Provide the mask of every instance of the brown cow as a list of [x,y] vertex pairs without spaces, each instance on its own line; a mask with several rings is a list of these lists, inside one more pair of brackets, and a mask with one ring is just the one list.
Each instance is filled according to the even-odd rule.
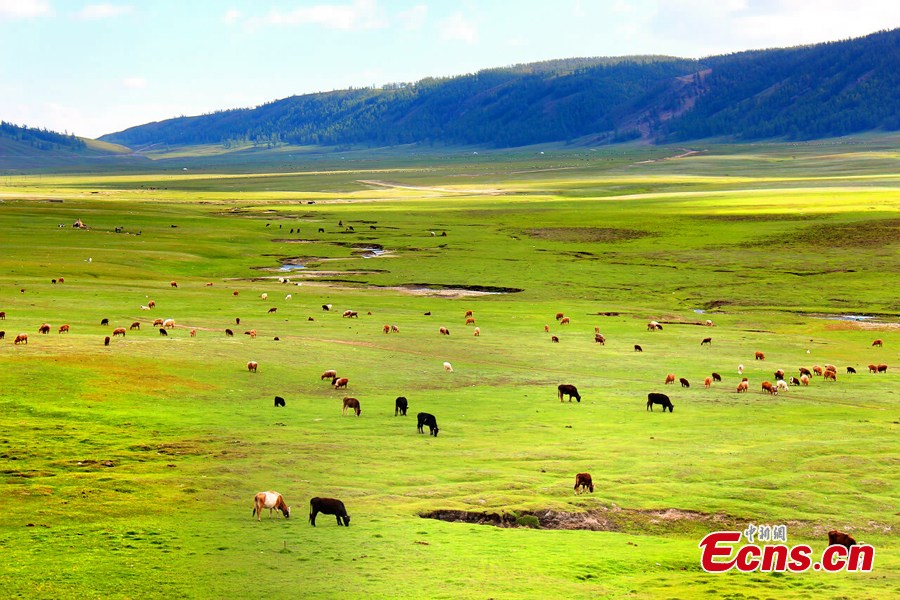
[[232,330],[227,328],[226,327],[225,332],[226,337],[233,337],[234,334]]
[[676,379],[674,374],[668,373],[665,379],[665,384],[674,384],[675,380]]
[[39,333],[44,334],[48,334],[50,330],[50,325],[45,323],[39,327]]
[[58,334],[65,333],[63,332],[68,333],[70,330],[70,326],[67,324],[62,324],[58,329]]
[[574,487],[576,495],[580,492],[583,493],[588,489],[593,494],[594,488],[591,475],[588,473],[578,473],[576,476],[575,486]]
[[258,521],[260,521],[261,511],[266,508],[270,510],[269,517],[271,519],[273,510],[280,510],[286,519],[290,517],[290,507],[286,505],[281,494],[269,491],[257,493],[254,499],[254,507],[252,516],[257,516]]
[[121,327],[119,328],[114,329],[113,333],[113,337],[119,336],[120,335],[124,337],[126,332],[125,327]]
[[133,322],[130,327],[129,329],[132,330],[140,330],[140,322]]
[[707,388],[711,387],[712,383],[713,382],[712,377],[706,377],[704,381],[704,387]]
[[812,371],[813,369],[813,373],[817,376],[822,376],[823,374],[823,370],[821,366],[815,365],[814,365]]
[[277,307],[273,307],[267,310],[268,314],[276,313],[277,311]]
[[383,326],[383,333],[385,334],[389,334],[391,330],[390,325],[386,324],[384,325]]
[[361,410],[360,405],[358,399],[350,397],[344,397],[343,400],[342,415],[347,415],[348,408],[355,412],[356,416],[360,416]]
[[321,376],[320,380],[330,379],[334,380],[337,376],[337,374],[336,370],[325,370]]
[[808,386],[809,384],[810,378],[808,375],[804,374],[800,376],[800,381],[803,386]]
[[234,290],[233,292],[233,296],[237,296],[239,295],[239,291],[238,290]]
[[883,345],[883,340],[881,339],[877,339],[872,342],[872,347],[882,347]]
[[392,333],[399,333],[400,331],[398,326],[392,324],[390,327]]
[[441,335],[450,335],[449,329],[445,327],[440,327],[440,331],[439,329]]
[[560,319],[560,325],[565,325],[570,324],[570,318],[568,317],[562,317],[564,318]]
[[153,322],[153,327],[159,327],[163,325],[164,321],[164,320],[160,318],[161,319],[155,319]]
[[172,281],[171,280],[170,285],[173,288],[177,288],[178,286],[177,282],[176,281]]
[[245,335],[250,335],[251,339],[255,339],[257,335],[257,332],[254,328],[250,330],[244,332]]
[[105,336],[104,341],[104,346],[109,346],[110,342],[110,336]]
[[475,319],[471,317],[467,317],[465,321],[465,325],[475,325]]
[[249,361],[247,364],[247,368],[249,372],[253,372],[256,373],[258,369],[258,362],[256,361]]
[[828,546],[839,545],[843,546],[849,550],[852,546],[857,544],[856,540],[848,534],[835,530],[830,530],[828,533]]
[[882,373],[886,372],[888,368],[888,364],[879,364],[877,367],[877,371],[878,373]]
[[334,377],[332,383],[333,387],[336,389],[346,389],[349,381],[349,379],[345,377],[341,378]]
[[759,351],[755,352],[755,360],[765,360],[765,354],[762,352]]
[[736,389],[737,393],[746,392],[748,391],[749,385],[747,381],[740,381]]
[[549,333],[550,329],[549,325],[545,325],[544,328],[545,333]]
[[598,333],[595,333],[595,343],[598,343],[602,345],[605,345],[605,338],[602,334]]
[[827,370],[825,371],[824,372],[824,380],[831,380],[836,381],[836,371],[831,370]]
[[465,314],[465,317],[473,317],[473,311],[471,310],[467,310]]
[[560,341],[558,336],[553,335],[552,337],[551,335],[551,342],[555,343],[559,343],[559,341]]
[[701,346],[706,345],[711,345],[711,337],[705,337],[707,338],[703,338],[700,344]]
[[869,364],[868,367],[869,372],[872,373],[876,373],[877,371],[877,365],[873,364]]
[[17,344],[23,343],[27,345],[28,341],[28,335],[23,333],[24,334],[18,334],[15,339],[14,341],[14,345],[19,345]]
[[151,300],[148,303],[148,308],[152,309],[156,307],[156,305],[155,301]]
[[0,311],[0,320],[5,320],[6,318],[6,312],[4,311]]
[[555,319],[558,321],[560,321],[564,316],[565,315],[561,312],[558,312],[556,315]]
[[190,337],[196,337],[197,331],[197,329],[191,329],[190,332]]
[[762,391],[769,394],[773,395],[777,395],[777,390],[773,384],[767,381],[763,381],[761,385]]
[[804,367],[800,367],[799,370],[800,375],[805,375],[812,378],[812,374],[810,370]]

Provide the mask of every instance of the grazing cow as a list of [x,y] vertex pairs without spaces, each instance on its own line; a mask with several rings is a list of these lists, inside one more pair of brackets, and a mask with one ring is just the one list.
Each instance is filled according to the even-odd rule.
[[716,382],[720,382],[723,380],[722,379],[719,373],[713,372],[711,375],[713,381]]
[[21,343],[28,344],[28,335],[23,333],[17,335],[14,341],[14,345],[17,345]]
[[140,330],[140,322],[133,322],[130,326],[129,330]]
[[712,378],[710,377],[706,377],[704,381],[704,387],[707,388],[711,387],[712,383]]
[[384,325],[383,326],[383,333],[385,334],[389,334],[390,332],[390,325],[386,324]]
[[233,337],[234,333],[231,329],[227,329],[226,327],[225,332],[226,337]]
[[830,530],[828,533],[828,546],[838,545],[843,546],[849,550],[852,546],[857,544],[856,540],[848,534],[835,530]]
[[634,351],[638,352],[642,352],[643,351],[641,346],[636,344],[634,346]]
[[6,315],[5,311],[0,311],[0,320],[4,320],[6,319]]
[[554,343],[559,343],[559,341],[560,341],[558,336],[553,335],[552,337],[551,335],[551,342]]
[[159,335],[162,336],[167,337],[168,335],[167,330],[163,328],[159,328]]
[[324,371],[320,378],[320,380],[330,379],[334,380],[337,376],[337,374],[336,370],[327,370],[325,371]]
[[823,370],[821,366],[815,365],[814,365],[812,370],[813,370],[814,375],[818,376],[822,376],[823,374]]
[[164,319],[155,319],[153,322],[153,326],[156,327],[162,326],[164,321],[162,320]]
[[663,406],[663,413],[667,409],[671,412],[673,412],[673,405],[667,395],[659,393],[648,393],[647,410],[653,411],[652,405],[657,404]]
[[559,321],[564,317],[564,314],[562,312],[558,312],[555,317],[556,320]]
[[262,293],[260,296],[261,299],[263,300],[267,300],[268,296],[268,294],[266,293]]
[[884,373],[888,370],[888,365],[886,364],[879,364],[877,367],[877,373]]
[[197,329],[191,329],[190,332],[190,337],[196,337],[197,331]]
[[67,324],[62,324],[58,329],[58,334],[64,333],[62,332],[68,333],[71,327]]
[[799,386],[801,382],[800,381],[800,380],[795,377],[791,376],[789,380],[790,385],[792,385]]
[[452,363],[446,362],[443,363],[443,368],[445,372],[453,372],[453,368],[451,364]]
[[274,398],[274,406],[277,407],[285,407],[286,405],[284,397],[276,396]]
[[687,388],[691,387],[689,381],[685,378],[679,378],[679,381],[682,388]]
[[310,502],[310,512],[309,521],[311,525],[315,527],[315,521],[318,513],[335,515],[339,526],[345,526],[349,527],[350,518],[342,501],[332,498],[327,498],[313,497]]
[[827,364],[825,365],[824,366],[824,370],[827,371],[829,370],[837,372],[837,368],[835,365],[831,364]]
[[782,379],[776,381],[776,390],[779,391],[787,391],[788,389],[788,384]]
[[549,325],[545,325],[544,328],[545,333],[549,333],[550,329]]
[[171,280],[170,285],[173,288],[177,288],[178,286],[177,282],[176,281],[172,281]]
[[432,315],[431,311],[426,311],[426,312],[422,314],[425,316],[430,316]]
[[341,317],[348,318],[358,318],[358,311],[346,310],[345,310]]
[[650,321],[647,325],[647,330],[649,331],[662,330],[661,326],[658,322],[654,321]]
[[110,342],[110,338],[109,336],[105,336],[104,341],[104,346],[109,346]]
[[350,397],[344,397],[343,400],[342,415],[347,415],[348,408],[355,412],[356,416],[360,416],[361,410],[360,405],[358,399]]
[[736,388],[737,393],[747,392],[747,391],[749,387],[749,383],[746,381],[742,381],[738,384],[737,389]]
[[872,342],[872,347],[882,347],[883,345],[883,340],[881,339],[877,339]]
[[771,382],[765,381],[761,383],[761,388],[763,392],[768,393],[772,395],[777,395],[777,390]]
[[323,304],[321,308],[322,308],[323,311],[330,311],[332,307],[332,305],[330,304]]
[[712,320],[708,319],[705,321],[705,325],[710,327],[714,325]]
[[785,371],[783,369],[779,369],[775,371],[773,375],[776,380],[783,380],[785,375]]
[[849,374],[856,374],[856,371],[854,367],[849,366],[847,367],[846,368],[846,373]]
[[125,327],[115,328],[112,335],[115,337],[120,335],[124,337],[126,332]]
[[292,300],[292,294],[288,294],[285,296],[285,300],[288,301]]
[[417,414],[417,429],[418,433],[424,433],[423,427],[427,425],[430,431],[429,434],[432,436],[437,437],[439,431],[435,416],[429,413],[421,412]]
[[236,325],[240,325],[241,320],[240,317],[236,317],[235,319],[235,323]]
[[212,282],[208,282],[204,285],[207,287],[212,287],[213,285],[213,283]]
[[465,319],[465,325],[475,325],[475,319],[471,317],[469,317]]
[[476,335],[476,337],[480,336],[480,331],[481,333],[480,327],[475,327],[473,331],[475,337]]
[[580,403],[581,397],[577,390],[576,386],[569,384],[559,384],[558,387],[558,396],[561,402],[563,402],[563,396],[568,394],[569,398],[569,402],[571,402],[573,397]]
[[876,373],[877,371],[877,365],[873,364],[869,364],[868,367],[869,372],[872,373]]
[[808,386],[809,384],[810,378],[808,375],[804,374],[805,375],[801,375],[800,380],[801,384],[804,386]]
[[145,310],[147,311],[151,310],[149,306],[145,305],[140,305],[140,310]]
[[440,327],[439,331],[441,335],[450,335],[449,329],[445,327]]
[[324,228],[318,228],[318,233],[325,233],[325,232]]
[[255,329],[251,329],[244,332],[245,335],[250,335],[251,339],[255,339],[257,335],[257,331]]
[[268,309],[267,313],[270,314],[277,312],[277,307],[273,307],[269,309]]
[[706,337],[708,338],[703,338],[700,344],[701,346],[706,345],[711,345],[711,337]]
[[392,324],[390,327],[392,333],[399,333],[400,331],[398,326]]
[[149,309],[152,309],[156,307],[156,305],[155,301],[151,300],[150,300],[147,305]]
[[5,331],[0,331],[0,339],[5,339]]
[[175,323],[174,319],[169,318],[164,320],[163,325],[164,328],[169,328],[174,329],[175,325]]
[[237,290],[233,290],[233,296],[237,296],[239,295],[239,291]]
[[670,384],[674,384],[676,378],[674,374],[668,373],[665,379],[665,383],[666,385]]
[[605,337],[601,334],[599,333],[595,333],[595,340],[594,338],[595,343],[598,343],[602,345],[605,345]]
[[562,317],[564,318],[560,319],[560,325],[566,325],[570,324],[570,318],[568,317]]
[[256,373],[258,369],[258,362],[256,361],[248,361],[247,366],[248,372],[252,372]]
[[406,417],[408,406],[408,401],[406,397],[396,397],[395,404],[395,416],[401,415]]
[[836,381],[836,371],[830,370],[825,370],[823,376],[824,374],[824,380],[829,380]]
[[765,360],[765,354],[762,352],[757,351],[756,353],[755,351],[755,360],[759,360],[761,361]]
[[103,318],[101,321],[101,326],[108,326],[109,324],[109,319],[107,318]]
[[349,381],[347,377],[341,378],[334,377],[332,383],[333,387],[336,389],[346,389]]
[[583,492],[584,494],[587,489],[593,494],[594,488],[591,475],[588,473],[577,473],[574,487],[576,495]]
[[65,281],[63,277],[59,277],[58,279],[58,283],[61,284],[63,284]]
[[465,317],[473,317],[473,311],[471,310],[467,310],[465,314]]
[[744,366],[743,364],[739,364],[738,367],[738,371],[739,375],[741,375],[743,374]]
[[286,519],[290,517],[290,507],[288,507],[280,493],[268,491],[256,494],[254,500],[254,506],[252,516],[257,516],[258,521],[260,521],[261,511],[266,508],[270,510],[269,517],[271,519],[273,510],[280,510]]
[[44,323],[40,326],[38,330],[40,334],[48,334],[51,328],[49,324]]

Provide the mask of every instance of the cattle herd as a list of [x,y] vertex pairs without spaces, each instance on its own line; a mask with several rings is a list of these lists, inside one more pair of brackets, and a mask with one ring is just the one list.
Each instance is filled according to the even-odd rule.
[[[781,367],[773,371],[773,381],[762,381],[760,387],[761,393],[775,396],[788,390],[790,386],[809,386],[813,377],[821,376],[823,381],[837,382],[837,367],[830,364],[813,366],[811,370],[805,367],[798,367],[798,377],[791,376],[786,380],[787,372]],[[318,513],[334,515],[339,526],[349,526],[350,518],[342,501],[332,498],[315,497],[310,500],[309,522],[314,527]],[[290,517],[290,509],[279,492],[265,491],[254,495],[253,515],[259,520],[263,509],[269,509],[270,519],[273,511],[280,511],[286,519]],[[424,435],[426,426],[430,436],[437,437],[439,430],[435,415],[420,411],[417,415],[417,432]],[[668,395],[651,391],[647,396],[646,411],[653,411],[654,405],[661,406],[663,412],[673,413],[674,406]],[[557,386],[557,396],[561,403],[567,398],[571,404],[573,398],[580,404],[583,398],[574,384],[562,383]],[[321,375],[320,380],[329,380],[335,390],[347,389],[350,381],[348,377],[340,377],[335,369],[327,369]],[[577,473],[575,484],[575,494],[595,491],[590,473]],[[360,400],[346,395],[342,402],[342,415],[352,413],[359,417],[362,413]],[[153,326],[158,328],[160,336],[168,336],[168,332],[176,327],[174,318],[152,320]],[[856,543],[849,535],[836,531],[830,531],[829,544],[851,545]],[[677,380],[682,388],[689,389],[690,383],[687,378],[669,372],[664,379],[664,385],[673,384]],[[406,416],[409,405],[407,397],[396,397],[394,416]],[[719,373],[713,372],[704,378],[704,389],[723,381]],[[868,364],[869,374],[887,373],[888,364]],[[746,393],[750,388],[749,378],[742,377],[735,389],[736,393]],[[606,346],[607,339],[598,328],[594,328],[594,342]],[[559,325],[571,326],[571,318],[560,312],[555,317]],[[649,332],[663,331],[663,325],[656,321],[651,321],[646,325]],[[126,337],[126,328],[120,326],[112,329],[112,338]],[[27,332],[15,336],[14,345],[28,345]],[[401,332],[397,325],[383,324],[382,331],[386,334]],[[36,331],[45,336],[52,329],[49,323],[41,323]],[[465,312],[465,325],[476,325],[472,310]],[[258,373],[258,361],[252,360],[246,364],[249,373]],[[359,311],[345,310],[341,316],[349,319],[359,318]],[[701,338],[700,347],[712,347],[712,336]],[[151,300],[145,305],[141,305],[139,309],[151,311],[156,308],[156,302]],[[754,351],[754,361],[766,361],[766,354],[761,351]],[[275,407],[286,407],[286,400],[280,396],[275,396]],[[70,323],[58,326],[58,334],[71,332]],[[141,331],[141,321],[133,321],[128,330]],[[881,339],[876,339],[870,346],[881,349],[885,342]],[[442,325],[437,332],[441,335],[450,336],[450,330]],[[443,362],[445,372],[454,372],[450,362]],[[243,332],[253,338],[257,336],[256,328]],[[846,366],[846,374],[856,374],[855,367]],[[233,330],[224,328],[225,337],[233,337]],[[322,311],[331,311],[332,304],[322,304]],[[103,318],[100,322],[101,326],[109,327],[109,319]],[[738,376],[743,375],[744,365],[737,365]],[[197,336],[197,328],[189,328],[191,337]],[[551,341],[559,344],[560,337],[552,334]],[[634,351],[643,352],[642,345],[634,344]],[[0,321],[7,318],[6,311],[0,311]],[[104,336],[104,345],[109,346],[111,337]],[[481,329],[475,326],[474,335],[480,335]],[[169,285],[175,289],[179,285],[173,280]],[[0,331],[0,339],[5,339],[6,331]],[[550,325],[544,325],[544,332],[549,333]],[[265,301],[269,295],[264,293],[259,297]],[[705,326],[713,326],[712,320],[707,320]],[[269,314],[276,312],[274,307],[268,310]],[[241,324],[238,317],[234,322]],[[236,289],[232,295],[239,295]]]

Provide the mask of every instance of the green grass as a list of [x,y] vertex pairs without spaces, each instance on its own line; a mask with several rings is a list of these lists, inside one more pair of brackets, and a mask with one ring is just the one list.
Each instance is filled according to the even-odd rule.
[[[0,344],[0,476],[6,485],[0,535],[5,561],[0,583],[7,597],[382,597],[475,598],[894,597],[898,594],[896,374],[898,246],[896,147],[891,137],[834,145],[716,147],[684,159],[641,162],[681,153],[677,148],[590,150],[414,156],[385,152],[309,157],[291,172],[214,171],[200,159],[172,172],[79,175],[46,173],[0,177],[0,224],[4,232],[0,301],[6,338]],[[790,541],[824,549],[827,529],[838,528],[877,547],[872,574],[707,574],[700,570],[697,543],[717,522],[730,525],[788,523]],[[443,522],[418,515],[441,509],[514,514],[530,526],[529,513],[548,511],[610,514],[614,531],[559,531]],[[758,387],[775,370],[836,363],[839,380],[766,397]],[[309,500],[316,495],[342,498],[354,520],[347,530],[323,515],[314,529],[305,521]],[[281,492],[294,510],[291,520],[251,519],[252,495],[267,488]],[[517,288],[517,293],[442,298],[397,290],[412,284]],[[665,391],[673,399],[674,414],[644,411],[648,391]],[[415,413],[435,413],[442,432],[437,439],[415,433]],[[348,391],[334,391],[318,375],[330,367],[351,379]],[[574,473],[592,472],[596,493],[574,496]],[[556,385],[577,384],[584,401],[559,403]],[[143,327],[103,347],[103,337],[135,320]],[[340,415],[344,395],[360,399],[360,418]],[[832,314],[877,315],[873,324],[820,318]],[[178,327],[163,339],[150,321],[175,317]],[[268,270],[297,257],[309,268],[292,274]],[[384,246],[387,256],[364,259],[354,252],[370,243]],[[744,364],[751,392],[736,395],[737,365]],[[669,372],[692,381],[690,390],[662,385]],[[393,417],[393,400],[409,397],[410,416]],[[464,311],[473,309],[481,337],[464,324]],[[660,519],[653,511],[684,510],[684,519]],[[865,372],[871,362],[891,364],[886,375]],[[662,333],[645,331],[649,318],[667,322]],[[724,382],[704,390],[702,382],[714,370]],[[58,228],[81,217],[92,229]],[[605,347],[592,342],[595,326],[608,338]],[[30,334],[27,347],[11,343],[18,332]],[[271,407],[274,394],[287,399],[285,410]],[[398,324],[400,334],[382,334],[383,324]],[[553,320],[560,310],[572,319],[565,327]],[[340,317],[344,308],[359,311],[359,320]],[[259,373],[247,373],[246,361],[259,361]]]

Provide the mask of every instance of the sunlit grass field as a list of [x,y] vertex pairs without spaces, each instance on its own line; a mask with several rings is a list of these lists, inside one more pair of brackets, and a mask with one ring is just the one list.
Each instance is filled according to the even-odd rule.
[[[502,153],[485,151],[277,153],[277,159],[212,164],[211,154],[174,153],[146,173],[0,174],[0,218],[4,251],[0,261],[0,331],[0,455],[6,502],[0,518],[0,588],[8,598],[241,598],[251,596],[330,598],[719,598],[896,597],[900,591],[898,548],[898,277],[900,273],[900,153],[895,138],[878,137],[813,144],[698,147],[693,155],[674,147],[560,148]],[[751,524],[788,524],[788,544],[808,543],[819,553],[835,527],[877,548],[872,573],[704,573],[697,544],[708,532]],[[421,518],[439,509],[514,515],[557,513],[590,516],[602,531],[507,528]],[[831,363],[838,367],[837,382],[813,381],[772,398],[759,388],[774,372]],[[353,519],[349,529],[320,514],[316,529],[306,522],[310,497],[340,497]],[[281,492],[293,509],[290,520],[251,517],[252,496],[263,489]],[[416,414],[433,412],[441,429],[438,438],[416,433]],[[647,392],[668,393],[675,412],[645,411]],[[574,475],[586,471],[594,476],[594,494],[574,495]],[[318,376],[329,368],[350,379],[347,391],[335,390]],[[583,401],[559,403],[559,383],[577,384]],[[362,416],[341,416],[342,397],[359,398]],[[142,327],[104,345],[104,336],[137,320]],[[152,321],[174,317],[177,327],[162,338]],[[663,385],[667,372],[690,380],[690,389]],[[748,394],[736,394],[739,364],[751,383]],[[409,416],[394,416],[394,398],[409,398]],[[724,379],[707,390],[702,381],[715,370]],[[887,373],[869,374],[870,363],[889,365]],[[472,309],[480,335],[463,323]],[[664,331],[646,331],[650,319],[664,323]],[[28,345],[12,343],[18,333],[28,333]],[[80,217],[89,230],[70,227]]]

